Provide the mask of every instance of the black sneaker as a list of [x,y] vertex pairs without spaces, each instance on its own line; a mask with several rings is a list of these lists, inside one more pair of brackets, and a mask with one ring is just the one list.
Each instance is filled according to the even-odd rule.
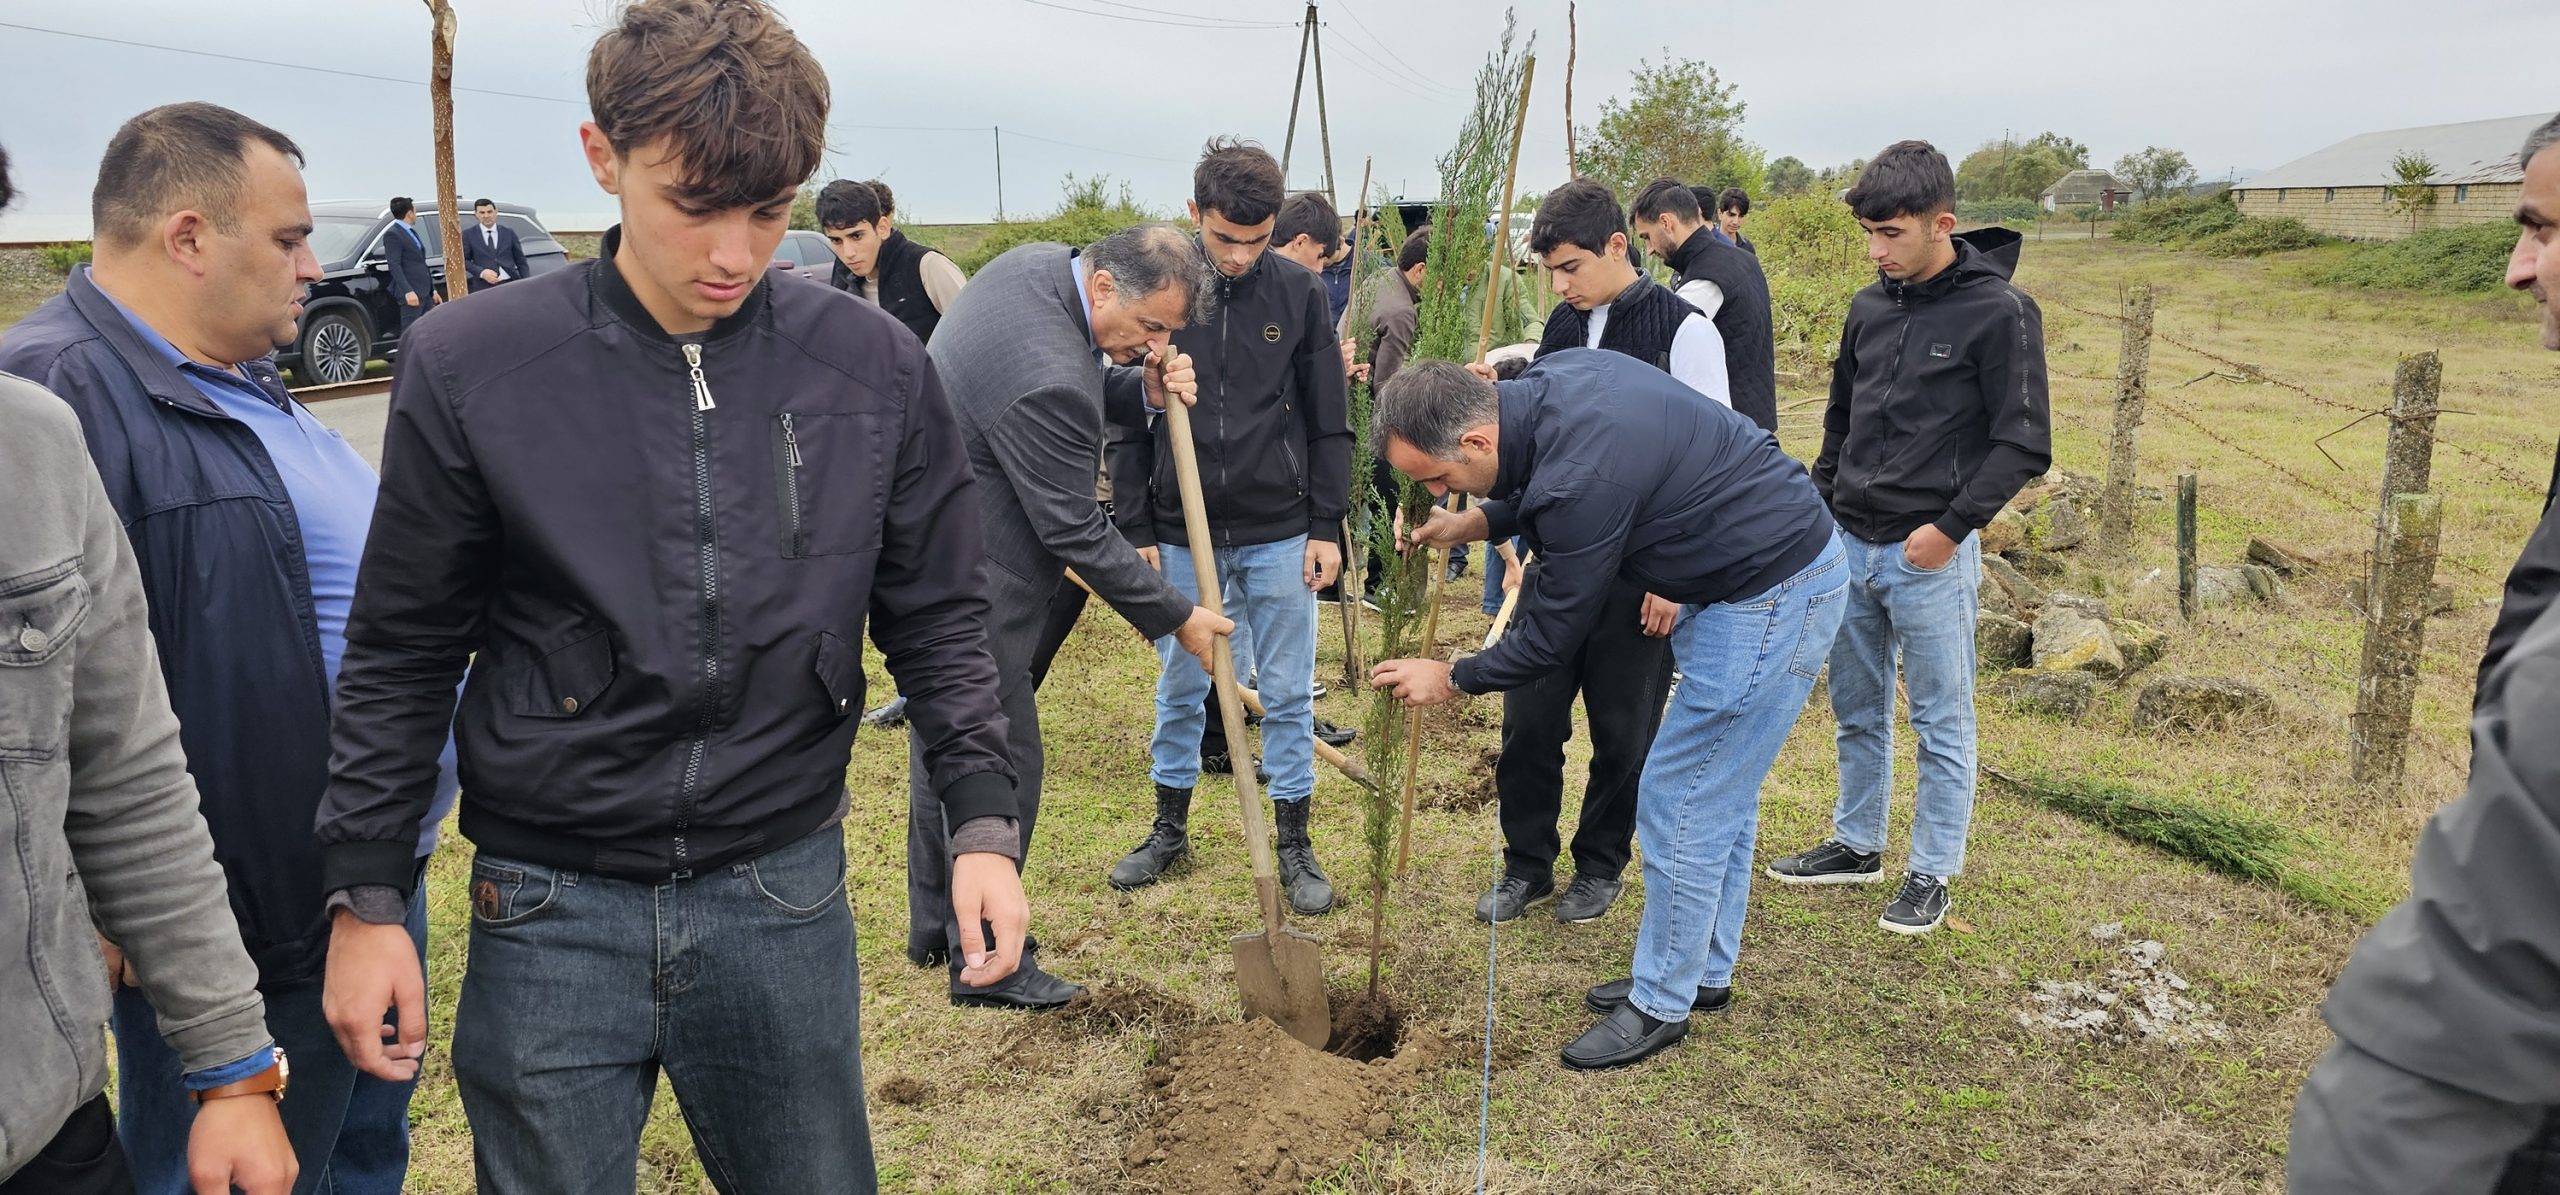
[[1594,875],[1588,877],[1577,873],[1557,902],[1554,915],[1561,922],[1575,924],[1597,921],[1607,913],[1623,890],[1623,882]]
[[1907,873],[1903,884],[1879,921],[1880,927],[1891,932],[1907,935],[1920,935],[1933,931],[1945,918],[1951,900],[1944,879],[1916,872]]
[[1474,913],[1478,921],[1505,922],[1518,918],[1532,905],[1553,898],[1555,891],[1552,877],[1533,880],[1507,875],[1479,901]]
[[861,727],[869,729],[885,729],[903,726],[907,720],[907,699],[903,696],[898,696],[882,706],[866,712],[860,720]]
[[1337,749],[1347,747],[1355,741],[1358,733],[1356,729],[1342,726],[1320,718],[1314,721],[1314,736],[1319,740]]
[[1765,868],[1764,875],[1783,883],[1801,885],[1864,884],[1882,880],[1880,855],[1859,852],[1834,839],[1801,853],[1780,858]]
[[[1225,752],[1203,754],[1201,758],[1201,770],[1206,773],[1221,775],[1231,775],[1233,770],[1231,755]],[[1257,782],[1268,783],[1270,776],[1264,766],[1260,756],[1256,755],[1253,760]]]
[[1329,685],[1319,680],[1313,683],[1310,692],[1311,700],[1321,700],[1329,696],[1331,691]]

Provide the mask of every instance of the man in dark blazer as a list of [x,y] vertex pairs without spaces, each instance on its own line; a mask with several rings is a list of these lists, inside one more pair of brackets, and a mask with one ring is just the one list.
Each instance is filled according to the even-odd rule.
[[395,224],[383,235],[382,244],[389,271],[389,290],[399,314],[399,330],[403,332],[438,299],[421,234],[417,228],[414,202],[409,196],[395,196],[388,203]]
[[[1020,848],[1027,855],[1038,812],[1043,756],[1032,672],[1052,598],[1068,568],[1151,641],[1169,636],[1205,663],[1214,638],[1234,625],[1183,596],[1115,530],[1094,498],[1105,420],[1141,429],[1171,394],[1188,404],[1196,390],[1187,356],[1165,355],[1170,334],[1189,323],[1210,292],[1201,259],[1183,232],[1166,225],[1145,225],[1115,233],[1081,251],[1050,242],[1017,247],[988,264],[943,314],[928,350],[963,434],[976,476],[985,548],[980,577],[992,611],[987,630],[1016,771]],[[911,748],[909,956],[921,965],[959,957],[948,887],[951,856],[973,847],[951,834],[917,746]],[[963,984],[954,968],[950,991],[953,1004],[1034,1009],[1057,1007],[1083,989],[1039,970],[1035,946],[1027,946],[1019,972],[991,988]]]
[[482,198],[475,201],[474,209],[478,224],[463,233],[465,259],[473,288],[494,286],[528,277],[528,267],[518,234],[498,222],[498,212],[493,200]]

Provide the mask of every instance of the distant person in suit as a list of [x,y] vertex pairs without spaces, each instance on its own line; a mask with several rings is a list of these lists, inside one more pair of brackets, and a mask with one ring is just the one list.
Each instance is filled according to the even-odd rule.
[[466,264],[475,286],[494,286],[528,277],[529,268],[517,233],[499,223],[497,207],[491,199],[481,198],[473,204],[478,226],[463,234]]
[[397,301],[401,333],[438,300],[422,237],[417,228],[414,202],[409,196],[395,196],[388,203],[396,226],[383,237],[383,247],[388,265],[391,291]]

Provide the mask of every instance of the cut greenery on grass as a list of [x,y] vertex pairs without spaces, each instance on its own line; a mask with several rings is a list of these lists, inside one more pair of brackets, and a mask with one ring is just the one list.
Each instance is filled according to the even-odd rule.
[[2516,228],[2503,222],[2423,231],[2400,240],[2359,246],[2319,278],[2325,284],[2343,287],[2460,293],[2493,291],[2503,288],[2507,261],[2517,241]]

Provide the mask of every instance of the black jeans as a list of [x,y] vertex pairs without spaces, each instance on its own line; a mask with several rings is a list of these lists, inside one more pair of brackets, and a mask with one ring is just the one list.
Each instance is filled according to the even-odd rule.
[[35,1156],[5,1181],[0,1181],[0,1195],[133,1195],[135,1189],[124,1154],[115,1140],[112,1115],[107,1097],[103,1093],[77,1109],[48,1144]]
[[[1495,770],[1507,875],[1532,880],[1551,877],[1560,846],[1558,825],[1563,801],[1564,748],[1573,733],[1572,703],[1580,695],[1591,729],[1593,753],[1572,851],[1577,876],[1617,879],[1630,860],[1639,778],[1664,710],[1674,665],[1668,639],[1644,636],[1639,623],[1643,591],[1623,581],[1613,588],[1591,633],[1556,672],[1505,694],[1501,754]],[[1536,584],[1542,567],[1533,563],[1523,584]]]

